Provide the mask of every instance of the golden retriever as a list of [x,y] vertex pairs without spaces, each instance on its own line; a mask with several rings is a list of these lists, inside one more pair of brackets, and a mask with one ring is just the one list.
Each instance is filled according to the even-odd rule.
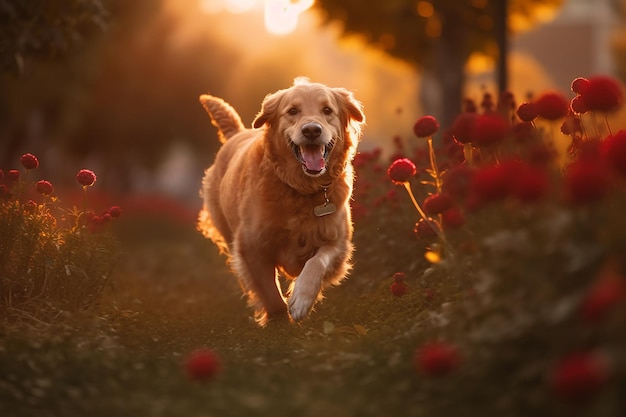
[[[206,170],[200,194],[203,199],[203,207],[199,215],[198,229],[228,255],[230,264],[255,312],[255,319],[263,326],[270,319],[289,315],[294,322],[306,318],[326,286],[337,284],[348,274],[353,246],[351,242],[353,229],[349,202],[353,184],[352,158],[355,154],[365,117],[361,105],[350,92],[342,88],[330,88],[301,77],[295,80],[292,87],[267,95],[250,129],[246,129],[236,111],[222,99],[202,94],[200,101],[218,129],[222,145],[212,166]],[[281,289],[278,273],[292,281],[285,296]]]

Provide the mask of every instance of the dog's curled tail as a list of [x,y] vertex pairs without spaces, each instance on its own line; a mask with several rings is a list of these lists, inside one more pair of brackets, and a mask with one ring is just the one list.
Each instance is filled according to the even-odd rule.
[[245,129],[240,117],[233,107],[220,98],[206,94],[200,95],[200,101],[203,106],[211,118],[212,124],[218,128],[220,141],[223,142],[237,133]]

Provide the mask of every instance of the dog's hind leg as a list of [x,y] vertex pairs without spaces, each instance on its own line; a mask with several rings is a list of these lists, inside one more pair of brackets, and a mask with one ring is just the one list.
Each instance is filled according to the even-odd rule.
[[234,271],[240,279],[243,287],[248,296],[248,302],[255,310],[255,318],[259,324],[264,325],[271,319],[286,316],[287,310],[287,306],[278,281],[276,268],[272,263],[268,262],[253,249],[247,249],[240,247],[236,247],[231,261]]

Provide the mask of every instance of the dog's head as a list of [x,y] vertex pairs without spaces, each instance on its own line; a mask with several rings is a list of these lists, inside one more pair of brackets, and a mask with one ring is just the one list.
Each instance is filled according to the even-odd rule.
[[253,122],[254,129],[267,126],[266,143],[266,150],[280,171],[292,173],[296,170],[308,177],[319,177],[326,173],[332,178],[339,176],[346,164],[354,156],[360,135],[360,128],[365,120],[361,105],[350,92],[342,88],[331,88],[318,83],[312,83],[304,78],[297,78],[293,86],[269,95],[265,98],[261,110]]

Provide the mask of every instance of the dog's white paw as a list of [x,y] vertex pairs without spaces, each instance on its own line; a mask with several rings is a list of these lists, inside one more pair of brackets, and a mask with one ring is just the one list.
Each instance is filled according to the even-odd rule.
[[299,296],[293,294],[289,300],[289,313],[293,320],[300,321],[307,317],[312,308],[315,301],[315,297]]
[[313,307],[318,295],[319,289],[314,287],[308,287],[302,282],[296,282],[293,288],[293,291],[288,301],[289,309],[289,313],[293,320],[300,321],[307,317]]

